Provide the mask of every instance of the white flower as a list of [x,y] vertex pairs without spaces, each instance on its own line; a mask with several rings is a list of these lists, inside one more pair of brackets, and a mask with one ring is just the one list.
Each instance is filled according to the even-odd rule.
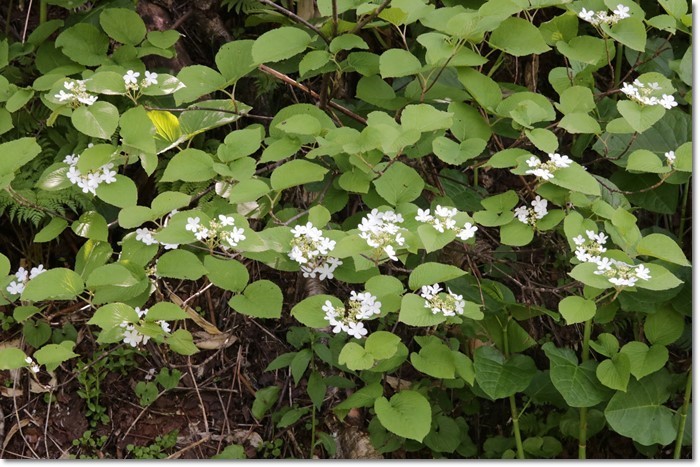
[[591,10],[587,10],[584,8],[582,8],[581,12],[579,12],[578,16],[585,21],[590,22],[592,23],[595,12]]
[[116,171],[112,170],[113,164],[109,164],[102,167],[102,172],[100,175],[100,181],[101,181],[107,184],[113,183],[117,181],[116,177],[117,173]]
[[63,160],[63,162],[71,166],[72,166],[76,165],[79,159],[75,154],[69,154],[71,155],[67,155]]
[[235,246],[240,242],[246,239],[246,237],[244,234],[244,230],[245,229],[241,228],[234,227],[231,231],[229,238],[229,242],[234,246]]
[[159,324],[164,332],[169,333],[171,332],[170,324],[163,320],[159,320],[155,322],[158,324]]
[[361,322],[352,322],[348,324],[347,332],[349,335],[354,337],[360,339],[368,333],[367,329],[364,328],[364,324]]
[[398,260],[394,247],[391,245],[386,245],[383,249],[384,251],[391,260],[396,261]]
[[415,220],[417,220],[421,222],[429,222],[433,220],[433,218],[430,214],[430,209],[422,210],[423,209],[418,209],[417,215],[415,216]]
[[202,241],[206,240],[209,236],[210,232],[209,229],[201,227],[196,233],[195,231],[195,236],[198,240]]
[[222,226],[233,226],[235,221],[233,217],[231,216],[220,215],[218,217]]
[[331,301],[327,299],[321,309],[327,313],[335,313],[335,309]]
[[443,289],[438,285],[440,284],[435,284],[431,286],[429,285],[422,286],[420,295],[427,300],[431,299],[439,293]]
[[640,279],[647,280],[651,279],[650,272],[651,271],[642,264],[641,264],[637,266],[637,267],[634,271],[636,277]]
[[658,103],[662,106],[667,109],[670,109],[677,106],[678,105],[673,96],[671,95],[663,94],[661,99],[660,99]]
[[474,237],[477,230],[477,227],[472,225],[472,224],[468,222],[464,224],[464,228],[457,234],[457,237],[464,241]]
[[599,244],[601,245],[605,244],[608,238],[603,232],[596,233],[592,231],[586,229],[586,233],[590,240],[594,241]]
[[99,98],[95,95],[78,95],[77,98],[78,101],[89,106],[94,104],[98,99]]
[[657,91],[662,89],[658,82],[652,82],[647,84],[647,87],[651,89],[651,90],[655,90]]
[[18,295],[22,293],[26,285],[22,282],[17,281],[13,281],[7,286],[6,290],[11,294],[14,295]]
[[333,272],[335,268],[326,263],[325,263],[315,269],[315,273],[316,271],[319,275],[319,280],[333,279],[334,275],[333,276]]
[[600,258],[598,262],[596,263],[598,267],[598,271],[595,271],[596,274],[611,270],[613,264],[614,264],[612,260],[610,258],[604,257],[606,258]]
[[29,273],[29,278],[30,280],[47,271],[45,270],[43,264],[41,264],[36,267],[31,268],[30,275]]
[[581,235],[577,235],[579,236],[572,238],[573,242],[577,245],[582,245],[586,242],[585,238]]
[[541,163],[540,159],[533,155],[533,156],[530,157],[526,162],[529,167],[536,167],[540,165]]
[[140,73],[132,70],[128,70],[127,72],[123,77],[124,82],[128,85],[131,84],[136,85],[138,81],[137,79],[140,75]]
[[21,281],[25,282],[27,280],[29,273],[24,267],[19,267],[16,273],[15,272],[15,277],[20,281]]
[[325,262],[335,270],[337,267],[342,265],[343,261],[337,258],[332,257],[328,257]]
[[669,151],[664,153],[664,155],[666,159],[669,166],[675,165],[674,164],[676,160],[676,156],[674,151]]
[[137,314],[139,318],[144,318],[147,314],[149,310],[147,308],[142,310],[140,307],[135,307],[135,309],[134,309]]
[[292,260],[297,262],[301,264],[307,263],[309,261],[305,256],[301,249],[299,247],[295,246],[294,246],[288,255]]
[[142,82],[142,87],[147,87],[151,85],[157,85],[158,83],[157,79],[158,75],[157,74],[152,72],[146,71],[145,76]]
[[165,250],[170,250],[177,249],[179,246],[179,244],[161,243],[163,246]]
[[130,345],[130,346],[135,347],[143,341],[143,336],[135,329],[127,329],[123,332],[123,342]]
[[553,178],[554,176],[549,170],[541,168],[536,168],[538,169],[530,169],[526,171],[526,174],[531,174],[543,179],[544,180],[548,180]]
[[66,93],[64,90],[60,90],[59,93],[54,95],[55,98],[61,102],[63,102],[74,99],[73,98],[73,94]]
[[184,228],[188,231],[196,232],[200,227],[200,217],[196,217],[192,218],[190,216],[187,220],[187,224]]
[[147,228],[137,228],[136,231],[136,240],[141,242],[147,245],[157,244],[159,242],[152,236],[152,231]]
[[636,87],[628,83],[623,83],[621,90],[623,93],[631,97],[633,96],[637,96],[639,95],[638,91]]
[[618,4],[616,9],[614,11],[613,9],[613,14],[617,16],[620,19],[630,18],[629,14],[630,8],[621,4]]
[[573,161],[566,155],[561,155],[557,153],[551,153],[547,155],[549,155],[550,161],[552,161],[556,167],[561,168],[565,168],[570,166]]

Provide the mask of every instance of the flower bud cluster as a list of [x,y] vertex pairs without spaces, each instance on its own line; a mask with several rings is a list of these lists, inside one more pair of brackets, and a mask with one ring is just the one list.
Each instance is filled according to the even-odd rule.
[[401,247],[405,244],[405,240],[401,232],[406,229],[398,225],[404,222],[402,215],[390,210],[382,212],[375,208],[366,216],[362,220],[358,227],[361,232],[359,236],[365,240],[370,247],[375,248],[375,251],[382,251],[392,260],[398,260],[396,253],[396,247]]
[[[119,326],[124,329],[123,334],[123,342],[130,345],[131,347],[135,347],[140,344],[145,344],[150,340],[150,336],[140,333],[134,324],[124,321]],[[154,322],[160,325],[163,332],[168,333],[171,331],[170,324],[163,320],[159,320]],[[141,309],[135,306],[135,310],[141,321],[145,317],[148,312],[148,309]]]
[[189,217],[187,220],[186,230],[194,233],[197,240],[207,243],[210,248],[218,246],[225,250],[235,247],[242,241],[246,239],[243,228],[239,228],[235,226],[235,219],[231,216],[219,215],[218,220],[214,219],[210,220],[208,227],[203,226],[199,217]]
[[424,303],[424,307],[430,309],[434,315],[440,313],[447,317],[449,317],[463,314],[466,302],[463,300],[463,296],[453,293],[448,287],[447,294],[441,293],[443,290],[437,283],[433,285],[426,285],[421,287],[420,296],[425,299]]
[[581,235],[573,238],[573,242],[577,245],[575,252],[576,257],[579,261],[586,262],[593,262],[597,264],[601,259],[601,254],[607,251],[607,250],[604,246],[608,238],[603,232],[595,233],[590,230],[586,230],[586,233],[588,240]]
[[675,165],[676,160],[676,156],[674,151],[669,151],[664,154],[666,161],[669,167],[673,168]]
[[97,95],[90,94],[87,90],[85,85],[86,81],[83,80],[64,81],[64,89],[60,90],[59,93],[54,95],[54,98],[61,102],[71,105],[71,107],[76,108],[83,104],[89,106],[94,104],[98,99]]
[[368,292],[357,293],[351,290],[351,295],[347,306],[336,307],[327,299],[321,309],[326,313],[325,318],[333,328],[334,333],[346,332],[349,335],[359,339],[366,335],[368,331],[364,326],[363,320],[369,319],[381,313],[381,302],[377,301],[377,297],[372,295]]
[[39,264],[37,267],[33,267],[29,272],[24,267],[20,267],[15,274],[15,278],[6,288],[7,292],[13,295],[17,295],[22,294],[29,280],[33,279],[45,271],[43,264]]
[[468,222],[464,224],[463,228],[458,228],[454,218],[458,212],[457,208],[442,207],[441,205],[437,205],[432,215],[430,209],[423,210],[419,208],[415,220],[429,224],[439,232],[444,233],[447,229],[457,233],[457,237],[464,241],[474,237],[477,227]]
[[525,206],[521,206],[515,209],[514,213],[514,217],[517,217],[520,222],[530,225],[536,226],[537,220],[542,219],[548,212],[547,207],[548,203],[546,199],[542,199],[539,195],[531,202],[532,209]]
[[550,160],[547,162],[541,162],[540,159],[533,155],[526,162],[530,168],[524,173],[533,175],[546,181],[553,178],[557,169],[569,167],[573,161],[568,156],[564,155],[563,156],[557,153],[549,153],[548,156]]
[[110,184],[117,181],[116,177],[117,173],[112,162],[107,163],[96,169],[88,171],[87,173],[82,173],[77,167],[80,156],[72,154],[65,157],[63,162],[69,165],[69,169],[66,175],[68,179],[72,184],[76,185],[85,193],[96,194],[96,190],[101,183]]
[[306,222],[308,224],[295,226],[291,231],[294,237],[291,243],[292,250],[288,253],[289,258],[299,263],[304,277],[314,278],[318,275],[320,280],[331,279],[336,268],[344,263],[340,260],[327,255],[334,249],[336,242],[324,236],[322,231],[314,226],[311,222]]
[[140,72],[136,72],[132,70],[128,70],[126,74],[122,76],[127,89],[131,91],[137,91],[141,88],[146,88],[152,85],[157,85],[158,83],[157,79],[158,75],[155,73],[147,71],[145,72],[145,76],[139,83]]
[[636,79],[632,84],[628,83],[623,83],[621,90],[623,93],[631,99],[641,104],[652,106],[659,105],[667,109],[671,109],[677,106],[678,104],[672,95],[664,94],[660,97],[658,97],[658,92],[663,88],[656,82],[649,83],[645,84]]
[[639,279],[647,281],[651,279],[650,270],[642,264],[636,266],[617,260],[605,257],[596,262],[598,268],[594,273],[598,275],[602,275],[608,278],[609,282],[613,284],[617,287],[634,286]]
[[623,19],[630,18],[629,10],[631,9],[619,3],[611,16],[607,11],[600,11],[596,12],[591,10],[582,9],[578,16],[583,20],[590,23],[595,26],[602,24],[613,25]]

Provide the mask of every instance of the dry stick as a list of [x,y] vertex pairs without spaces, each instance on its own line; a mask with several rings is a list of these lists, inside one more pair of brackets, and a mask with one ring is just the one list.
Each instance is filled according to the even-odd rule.
[[[301,84],[288,76],[273,69],[265,65],[259,65],[259,70],[284,82],[310,95],[315,99],[319,100],[321,99],[320,95],[306,86]],[[344,107],[330,100],[327,104],[330,107],[335,109],[349,117],[365,125],[367,124],[367,120]]]
[[304,25],[312,30],[328,44],[331,42],[318,28],[299,16],[287,9],[269,0],[258,0],[259,2],[269,6],[275,9],[284,15],[293,20],[299,23]]
[[198,398],[202,412],[205,428],[205,432],[209,435],[209,427],[206,410],[202,400],[198,385],[192,370],[191,359],[189,355],[187,358],[188,368],[190,375],[192,379],[196,394]]

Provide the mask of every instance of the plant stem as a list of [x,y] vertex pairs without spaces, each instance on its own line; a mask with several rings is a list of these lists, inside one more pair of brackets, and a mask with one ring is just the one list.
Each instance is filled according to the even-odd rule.
[[[517,455],[519,459],[525,459],[519,424],[519,419],[520,415],[517,409],[515,395],[510,395],[509,400],[511,412],[511,417],[513,424],[513,428],[516,445]],[[507,359],[511,355],[509,354],[508,327],[510,319],[510,315],[504,327],[502,329],[502,333],[504,354]]]
[[[587,407],[580,407],[579,440],[579,450],[578,448],[579,459],[586,459],[586,448],[587,426]],[[582,358],[582,363],[588,361],[590,349],[590,340],[592,323],[592,319],[588,319],[584,325],[583,346],[581,360]]]
[[43,24],[46,22],[47,18],[47,14],[48,6],[46,2],[46,0],[40,0],[39,22],[39,24]]
[[614,81],[613,85],[616,87],[619,86],[620,82],[622,64],[623,52],[624,46],[618,42],[617,47],[615,60],[614,77]]
[[692,386],[692,367],[688,372],[683,405],[681,408],[681,413],[678,430],[674,452],[674,459],[680,459],[682,444],[687,416],[688,408],[690,401]]

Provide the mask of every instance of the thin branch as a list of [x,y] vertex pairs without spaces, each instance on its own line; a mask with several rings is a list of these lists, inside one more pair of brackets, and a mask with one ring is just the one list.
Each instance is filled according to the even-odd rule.
[[275,3],[270,0],[259,0],[259,2],[269,6],[275,9],[285,16],[307,27],[312,30],[328,44],[330,43],[330,41],[321,30],[304,19],[297,15],[291,11]]
[[390,4],[391,0],[384,0],[382,4],[373,12],[365,17],[359,22],[356,25],[351,32],[351,34],[356,34],[366,26],[369,22],[373,20]]

